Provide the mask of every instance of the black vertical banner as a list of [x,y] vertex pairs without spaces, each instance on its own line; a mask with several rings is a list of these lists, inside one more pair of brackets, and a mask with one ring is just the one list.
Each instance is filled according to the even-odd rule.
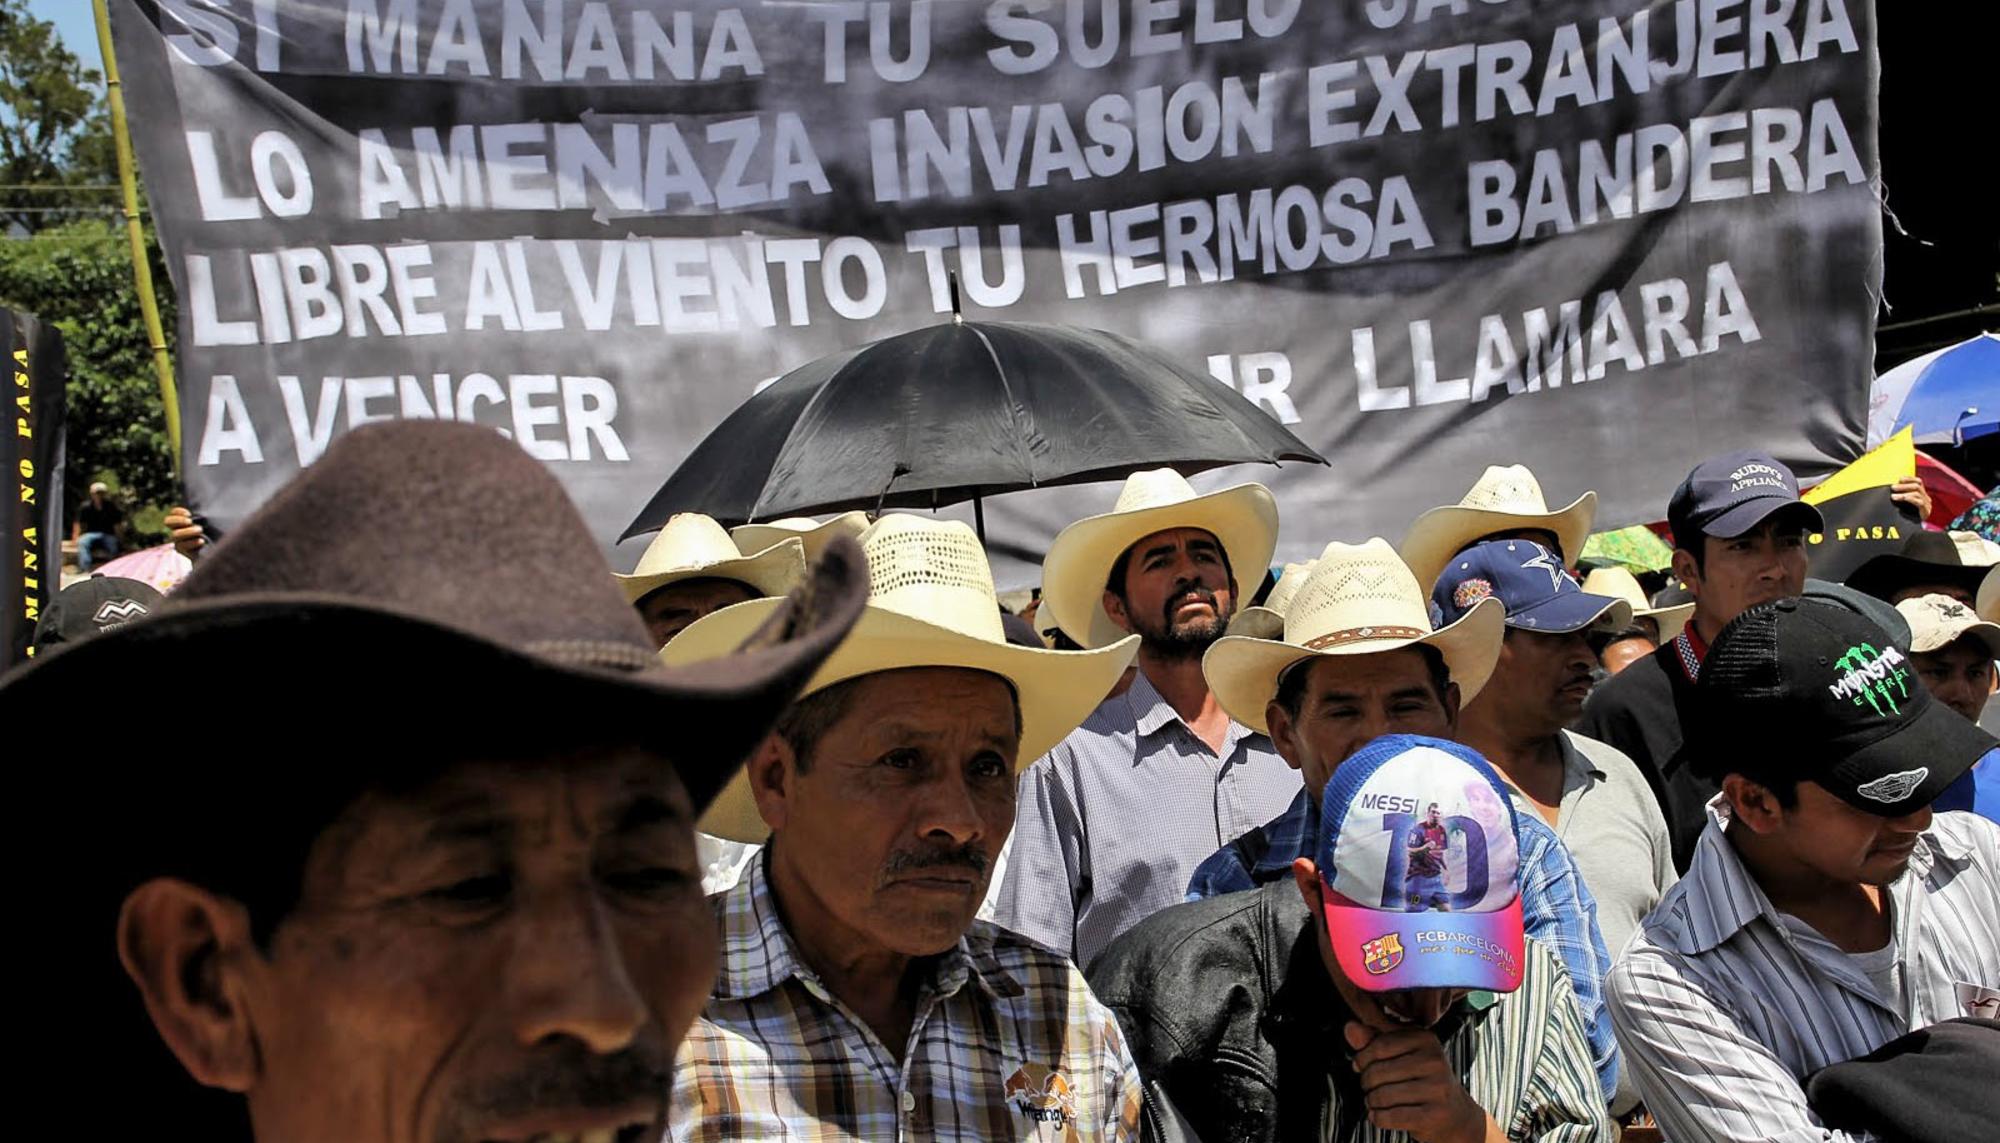
[[40,613],[60,588],[66,360],[60,334],[51,326],[30,315],[0,307],[0,350],[5,352],[11,425],[0,436],[0,462],[7,479],[4,547],[0,553],[0,670],[27,659]]

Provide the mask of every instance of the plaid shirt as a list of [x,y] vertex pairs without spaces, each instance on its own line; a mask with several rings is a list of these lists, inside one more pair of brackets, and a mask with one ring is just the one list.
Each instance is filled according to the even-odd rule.
[[[1618,1070],[1617,1046],[1603,998],[1603,981],[1612,963],[1597,926],[1597,906],[1569,854],[1551,829],[1534,813],[1517,805],[1516,821],[1523,914],[1527,934],[1547,946],[1563,961],[1575,993],[1606,1100],[1615,1093]],[[1255,888],[1289,876],[1292,862],[1299,857],[1313,857],[1319,810],[1308,791],[1301,791],[1285,813],[1223,847],[1199,865],[1187,889],[1187,900],[1194,901]]]
[[[743,1140],[984,1140],[1121,1141],[1138,1139],[1142,1096],[1138,1072],[1115,1020],[1068,961],[986,922],[977,922],[955,948],[934,959],[901,1060],[801,962],[774,906],[764,859],[752,860],[738,885],[710,898],[721,928],[723,965],[708,1004],[677,1055],[668,1138],[674,1141]],[[1070,1135],[1051,1119],[1058,1105],[1073,1113]],[[1067,1094],[1047,1076],[1051,1069],[1068,1082]]]

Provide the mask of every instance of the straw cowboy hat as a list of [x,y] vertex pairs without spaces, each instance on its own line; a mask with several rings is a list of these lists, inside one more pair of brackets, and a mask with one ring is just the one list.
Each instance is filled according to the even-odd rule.
[[[766,602],[764,626],[744,632],[727,660],[680,673],[662,667],[642,622],[616,588],[594,537],[549,469],[491,430],[462,423],[414,420],[370,425],[350,432],[207,554],[181,586],[148,616],[51,650],[0,680],[0,721],[65,723],[104,679],[126,680],[162,709],[208,712],[248,744],[267,739],[270,750],[208,745],[182,752],[171,767],[133,751],[106,761],[100,772],[145,819],[121,842],[162,859],[206,844],[207,831],[249,828],[224,814],[253,806],[258,828],[358,792],[374,779],[400,780],[426,764],[425,740],[449,743],[477,733],[586,744],[600,731],[635,739],[671,759],[697,810],[733,775],[859,615],[865,595],[865,570],[852,543],[833,550],[796,595]],[[286,764],[292,737],[304,751],[341,759],[338,766]]]
[[1488,681],[1496,665],[1504,635],[1504,605],[1496,598],[1482,599],[1455,623],[1433,630],[1428,595],[1386,540],[1376,537],[1359,546],[1330,542],[1290,604],[1282,640],[1227,635],[1209,648],[1203,659],[1203,674],[1221,706],[1236,720],[1268,735],[1265,710],[1277,692],[1280,675],[1291,666],[1309,658],[1371,654],[1422,645],[1437,648],[1460,691],[1462,704],[1469,704]]
[[1400,546],[1401,557],[1427,594],[1452,556],[1478,539],[1497,533],[1531,529],[1545,530],[1557,536],[1565,562],[1576,562],[1591,529],[1597,501],[1596,493],[1589,490],[1563,509],[1550,510],[1535,475],[1523,465],[1489,466],[1458,504],[1431,509],[1416,519]]
[[635,604],[651,592],[678,582],[700,578],[720,578],[742,582],[764,596],[783,595],[804,578],[807,557],[801,540],[794,535],[779,539],[752,554],[745,554],[717,522],[704,514],[686,513],[673,515],[644,551],[631,575],[614,574],[628,601]]
[[1582,584],[1582,591],[1588,594],[1609,596],[1624,600],[1631,606],[1633,618],[1653,618],[1658,628],[1660,644],[1670,641],[1680,633],[1694,612],[1694,602],[1664,607],[1653,607],[1633,574],[1623,567],[1606,567],[1589,572]]
[[854,510],[837,515],[822,523],[809,517],[791,517],[765,523],[746,524],[730,529],[730,536],[745,556],[766,550],[788,538],[801,540],[806,560],[815,559],[835,535],[858,537],[870,523],[865,512]]
[[[843,681],[878,672],[917,667],[957,667],[988,672],[1007,680],[1018,699],[1022,728],[1016,768],[1024,768],[1053,748],[1091,713],[1137,654],[1136,636],[1093,651],[1062,652],[1007,643],[985,551],[968,525],[897,513],[881,517],[859,538],[870,571],[871,591],[861,617],[848,638],[807,682],[803,694],[812,694]],[[765,622],[780,601],[753,600],[716,611],[691,625],[659,654],[669,665],[688,666],[725,656]],[[747,777],[740,773],[699,824],[701,830],[733,841],[760,842],[769,834],[757,810]]]
[[1103,647],[1127,635],[1104,610],[1103,598],[1112,569],[1127,549],[1151,534],[1175,528],[1196,528],[1216,536],[1239,583],[1260,581],[1275,549],[1278,530],[1277,506],[1269,489],[1253,482],[1200,496],[1176,470],[1164,468],[1129,475],[1111,512],[1076,521],[1058,533],[1043,563],[1043,606],[1063,631],[1084,648]]
[[1318,561],[1312,560],[1301,563],[1287,563],[1263,604],[1244,608],[1236,613],[1228,623],[1226,633],[1266,639],[1282,639],[1284,618],[1290,604]]
[[1983,619],[1994,622],[2000,622],[2000,566],[1989,569],[1976,595],[1975,611]]

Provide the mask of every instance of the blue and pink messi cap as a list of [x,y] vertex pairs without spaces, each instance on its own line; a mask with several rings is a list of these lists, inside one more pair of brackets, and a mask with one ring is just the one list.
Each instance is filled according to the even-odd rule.
[[1520,986],[1524,951],[1515,819],[1507,789],[1483,756],[1460,744],[1420,736],[1392,735],[1375,740],[1340,765],[1324,792],[1316,850],[1328,936],[1341,970],[1355,986],[1371,993],[1431,987],[1511,992]]

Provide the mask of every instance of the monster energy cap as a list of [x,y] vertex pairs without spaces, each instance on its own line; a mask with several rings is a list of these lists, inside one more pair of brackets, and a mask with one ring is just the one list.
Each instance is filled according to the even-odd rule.
[[1749,609],[1724,629],[1703,663],[1694,703],[1697,720],[1682,755],[1687,766],[1718,780],[1734,769],[1731,760],[1757,750],[1761,768],[1789,764],[1797,780],[1814,782],[1856,807],[1882,817],[1898,817],[1927,805],[1996,744],[1995,739],[1931,697],[1901,647],[1882,628],[1851,608],[1812,599],[1786,599]]

